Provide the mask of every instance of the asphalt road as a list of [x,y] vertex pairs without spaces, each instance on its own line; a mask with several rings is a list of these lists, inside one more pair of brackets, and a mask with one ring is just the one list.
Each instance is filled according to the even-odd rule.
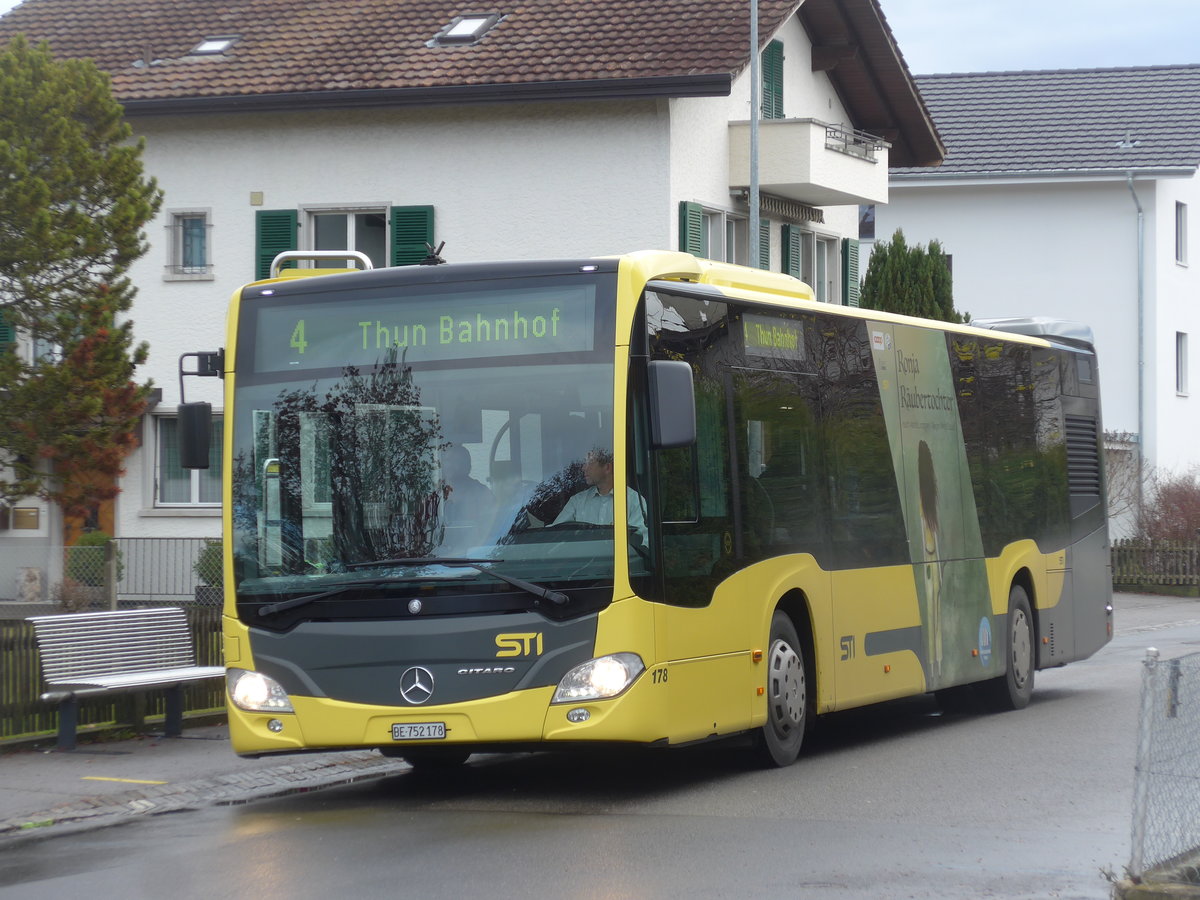
[[876,898],[1107,898],[1105,871],[1120,873],[1127,859],[1141,659],[1152,644],[1167,657],[1200,650],[1200,602],[1118,595],[1116,639],[1091,660],[1039,674],[1033,704],[1017,713],[942,712],[931,698],[917,698],[827,718],[797,766],[773,772],[748,768],[731,749],[627,754],[489,756],[442,776],[408,773],[379,781],[240,806],[155,817],[121,827],[27,844],[0,855],[0,898],[230,897],[611,898],[725,897]]

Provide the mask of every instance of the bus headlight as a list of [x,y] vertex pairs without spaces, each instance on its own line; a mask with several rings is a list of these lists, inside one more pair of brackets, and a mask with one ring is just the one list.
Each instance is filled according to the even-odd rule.
[[645,668],[640,656],[633,653],[618,653],[591,660],[574,668],[562,678],[553,698],[553,703],[571,703],[588,700],[607,699],[618,695],[627,689]]
[[227,675],[228,692],[233,704],[244,710],[258,712],[294,712],[293,707],[287,694],[279,683],[269,677],[257,672],[235,669],[230,669]]

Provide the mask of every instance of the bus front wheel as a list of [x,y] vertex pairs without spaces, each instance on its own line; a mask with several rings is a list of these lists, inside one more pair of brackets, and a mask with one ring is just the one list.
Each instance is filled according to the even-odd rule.
[[784,612],[776,611],[772,619],[770,634],[766,678],[767,720],[756,737],[759,759],[766,765],[781,767],[790,765],[797,759],[804,737],[810,709],[802,645],[791,619]]
[[984,684],[985,697],[993,707],[1001,711],[1022,709],[1030,703],[1034,685],[1035,661],[1035,633],[1031,609],[1027,593],[1021,585],[1014,584],[1010,590],[1009,607],[1003,647],[1005,655],[1006,670],[1004,674]]

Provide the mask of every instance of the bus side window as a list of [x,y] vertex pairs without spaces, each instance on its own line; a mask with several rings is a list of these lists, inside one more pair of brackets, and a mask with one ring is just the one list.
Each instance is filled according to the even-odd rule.
[[[831,319],[827,324],[829,336],[821,366],[824,372],[823,425],[825,457],[829,462],[827,476],[830,489],[830,519],[834,566],[847,568],[909,563],[909,551],[900,505],[896,476],[885,420],[881,413],[878,385],[867,355],[850,350],[870,346],[864,323]],[[847,360],[865,361],[853,368]]]
[[745,460],[740,460],[742,515],[744,527],[744,554],[749,561],[785,552],[809,552],[822,559],[824,555],[824,529],[820,526],[825,517],[824,486],[819,473],[823,468],[817,440],[817,420],[814,401],[806,395],[812,387],[810,376],[777,371],[744,371],[735,376],[736,420],[732,425],[745,435]]

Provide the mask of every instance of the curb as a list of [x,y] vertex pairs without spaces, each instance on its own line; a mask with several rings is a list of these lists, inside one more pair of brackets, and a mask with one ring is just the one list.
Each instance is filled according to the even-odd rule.
[[299,761],[271,768],[232,773],[195,781],[136,789],[125,792],[72,800],[42,812],[15,817],[0,822],[0,848],[23,840],[41,839],[129,822],[140,817],[215,806],[229,806],[296,793],[308,792],[365,780],[377,779],[407,771],[410,767],[401,760],[382,757],[372,751],[327,760]]

